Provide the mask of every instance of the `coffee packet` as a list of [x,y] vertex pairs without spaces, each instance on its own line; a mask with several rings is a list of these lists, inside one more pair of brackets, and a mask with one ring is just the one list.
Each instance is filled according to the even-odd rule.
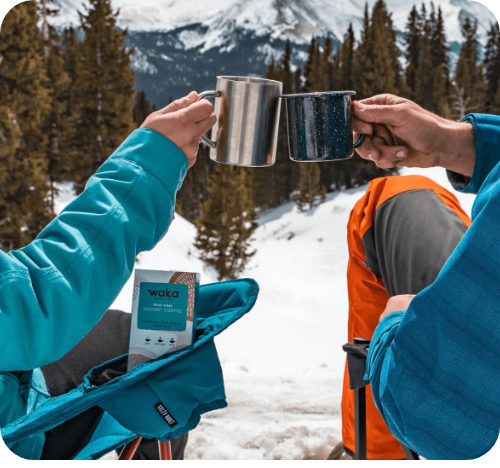
[[133,296],[131,328],[129,347],[128,370],[140,364],[189,346],[193,343],[196,324],[196,303],[199,287],[200,275],[196,273],[173,271],[145,270],[137,269],[135,273]]

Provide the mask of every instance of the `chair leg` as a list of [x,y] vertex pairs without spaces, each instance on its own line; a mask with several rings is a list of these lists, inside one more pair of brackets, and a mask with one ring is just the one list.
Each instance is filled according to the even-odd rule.
[[132,460],[133,457],[143,437],[139,436],[124,447],[119,457],[119,460]]
[[419,455],[404,444],[402,442],[401,445],[406,456],[407,460],[420,460]]
[[170,442],[164,442],[158,441],[159,448],[160,460],[172,460],[172,457],[171,446]]
[[354,460],[367,460],[367,442],[366,419],[366,388],[364,387],[354,390],[355,396],[355,453]]

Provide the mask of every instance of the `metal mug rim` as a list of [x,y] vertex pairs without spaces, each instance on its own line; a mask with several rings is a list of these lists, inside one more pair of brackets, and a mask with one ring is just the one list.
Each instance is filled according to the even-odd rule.
[[[258,77],[244,76],[221,75],[216,77],[216,80],[222,79],[228,81],[239,83],[243,83],[247,85],[260,85],[258,86],[266,85],[268,86],[273,85],[277,85],[282,86],[283,84],[282,82],[265,78]],[[247,80],[253,80],[251,81],[245,81]]]
[[326,95],[341,96],[352,95],[356,95],[356,91],[328,91],[326,92],[301,93],[295,94],[286,94],[281,96],[282,99],[297,98],[319,98]]

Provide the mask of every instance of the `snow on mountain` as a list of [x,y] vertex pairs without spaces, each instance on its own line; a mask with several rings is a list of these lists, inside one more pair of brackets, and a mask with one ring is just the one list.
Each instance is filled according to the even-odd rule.
[[[258,250],[243,276],[255,278],[260,286],[260,294],[255,309],[215,339],[225,378],[228,407],[203,416],[200,424],[190,435],[186,454],[188,459],[325,459],[330,451],[341,439],[340,403],[345,357],[341,347],[346,340],[348,306],[346,272],[348,258],[346,227],[350,211],[367,187],[328,194],[327,201],[312,211],[301,214],[291,202],[267,213],[260,218],[253,245]],[[201,272],[203,284],[216,281],[215,271],[205,269],[193,247],[196,231],[195,227],[178,215],[163,240],[152,251],[140,254],[136,267],[148,269],[176,269]],[[426,175],[451,190],[443,168],[427,169],[404,169],[401,173]],[[130,279],[112,307],[131,311],[132,283]],[[469,215],[475,196],[454,192]],[[68,191],[61,195],[60,208],[72,198]]]
[[[361,29],[365,0],[211,0],[112,0],[113,7],[119,9],[118,26],[129,30],[125,46],[134,46],[136,51],[132,59],[132,66],[136,73],[136,88],[146,91],[147,97],[160,107],[166,104],[170,96],[177,98],[194,89],[200,91],[212,88],[217,75],[263,76],[271,59],[281,57],[286,39],[290,39],[292,44],[292,65],[302,66],[307,58],[307,47],[312,36],[323,38],[330,32],[335,43],[339,44],[351,22],[358,36]],[[487,30],[495,18],[486,7],[470,0],[434,0],[435,4],[442,7],[445,18],[447,36],[453,51],[450,56],[453,65],[457,60],[461,35],[459,25],[467,15],[478,20],[480,36],[484,44]],[[77,10],[83,10],[87,0],[54,0],[60,5],[60,14],[52,20],[58,26],[79,25]],[[385,0],[398,30],[400,43],[408,15],[413,4],[421,4],[422,0]],[[373,6],[376,0],[368,0],[369,5]],[[429,9],[430,1],[426,0]]]
[[[365,0],[251,0],[216,0],[209,2],[200,0],[113,0],[113,6],[120,9],[119,25],[132,31],[147,31],[166,32],[193,25],[200,25],[208,29],[204,35],[186,37],[185,47],[190,48],[203,44],[205,50],[222,45],[237,27],[260,36],[269,34],[273,37],[288,37],[294,42],[308,42],[312,35],[323,36],[329,31],[338,39],[342,38],[351,21],[358,33],[361,27]],[[435,0],[434,3],[442,8],[445,18],[449,41],[461,41],[459,22],[468,16],[479,20],[480,34],[484,38],[490,23],[494,20],[494,16],[485,6],[471,0]],[[422,1],[394,0],[385,0],[392,14],[397,30],[403,31],[412,4],[420,5]],[[61,14],[58,21],[62,23],[78,23],[76,9],[82,9],[82,0],[55,0],[60,4]],[[368,0],[369,5],[373,6],[376,0]],[[425,1],[428,7],[431,2]]]

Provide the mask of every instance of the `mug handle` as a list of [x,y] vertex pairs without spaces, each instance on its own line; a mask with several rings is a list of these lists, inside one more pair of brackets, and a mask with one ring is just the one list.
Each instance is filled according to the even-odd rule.
[[[205,98],[211,97],[215,98],[216,97],[220,97],[222,92],[218,91],[212,90],[210,91],[206,91],[199,94],[198,101]],[[217,143],[207,138],[204,134],[201,138],[201,139],[204,145],[210,148],[215,148]]]
[[360,134],[357,139],[353,146],[354,150],[355,149],[359,147],[364,143],[366,136],[366,134]]

